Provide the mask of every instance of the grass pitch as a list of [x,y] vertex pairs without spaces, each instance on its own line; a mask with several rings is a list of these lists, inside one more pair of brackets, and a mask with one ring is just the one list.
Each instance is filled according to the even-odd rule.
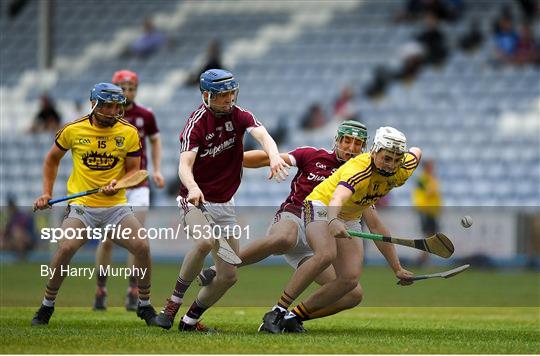
[[[204,323],[219,330],[217,334],[208,335],[180,334],[176,327],[168,331],[146,327],[143,321],[121,308],[126,281],[122,279],[109,279],[109,309],[105,312],[91,312],[95,281],[79,278],[67,279],[60,292],[55,313],[47,327],[30,328],[30,321],[41,300],[45,281],[39,275],[39,265],[1,265],[0,353],[199,353],[236,353],[240,354],[261,353],[456,353],[519,353],[540,354],[539,274],[518,272],[504,274],[471,270],[452,279],[417,282],[411,287],[396,287],[392,273],[386,268],[369,267],[365,270],[361,281],[365,291],[365,299],[361,306],[331,317],[305,322],[308,333],[301,335],[261,335],[256,332],[262,316],[275,302],[292,271],[283,265],[241,268],[239,282],[216,307],[211,308],[204,316]],[[159,309],[172,288],[179,268],[172,265],[155,265],[152,298],[154,306]],[[185,299],[189,305],[197,289],[195,285]],[[432,272],[433,269],[414,272]],[[185,312],[185,304],[179,313]]]

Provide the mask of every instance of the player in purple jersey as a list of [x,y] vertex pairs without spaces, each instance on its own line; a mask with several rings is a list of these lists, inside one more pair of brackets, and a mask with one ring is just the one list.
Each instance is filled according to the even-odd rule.
[[[165,183],[160,169],[161,163],[161,141],[155,117],[152,111],[134,102],[136,96],[139,81],[136,73],[128,70],[119,70],[113,74],[112,83],[122,88],[126,100],[124,117],[129,123],[137,128],[142,148],[140,169],[147,169],[146,138],[150,141],[153,168],[152,179],[156,187],[163,188]],[[129,205],[133,207],[135,215],[143,227],[150,202],[149,182],[146,180],[137,187],[126,190],[126,197]],[[113,244],[108,238],[105,242],[99,244],[96,253],[96,270],[101,271],[100,266],[110,266]],[[97,274],[97,286],[93,310],[106,310],[106,299],[107,293],[106,284],[107,276]],[[125,302],[125,306],[128,311],[136,311],[138,294],[136,278],[128,277],[128,287]],[[129,252],[127,266],[131,268],[134,262],[134,256]]]
[[[314,254],[307,242],[302,214],[302,207],[304,199],[319,183],[328,177],[344,163],[361,152],[365,147],[367,139],[367,130],[364,125],[356,121],[350,120],[344,122],[339,126],[335,141],[334,150],[318,149],[311,147],[301,147],[281,155],[286,162],[298,168],[298,172],[291,182],[291,192],[283,204],[279,208],[269,229],[266,237],[249,244],[239,253],[242,262],[239,267],[256,263],[269,256],[283,254],[287,262],[295,269]],[[328,305],[313,315],[311,319],[332,315],[346,309],[353,308],[361,302],[363,293],[359,284],[336,302]],[[362,219],[372,233],[387,233],[388,231],[380,219],[375,209],[369,209],[364,212]],[[244,167],[251,168],[258,168],[268,165],[268,159],[264,151],[249,151],[244,153]],[[280,319],[278,327],[280,331],[293,332],[304,332],[301,322],[290,313],[282,316],[289,319]],[[316,283],[323,285],[335,279],[336,274],[331,266],[315,278]],[[200,285],[208,285],[216,274],[213,266],[204,270],[198,275]],[[386,244],[377,244],[378,248],[391,265],[396,265],[396,258],[388,250]],[[261,331],[270,331],[262,326]],[[280,310],[277,304],[273,309]]]
[[[166,329],[171,328],[176,314],[183,301],[184,293],[202,269],[205,257],[212,251],[216,268],[216,277],[213,282],[200,290],[196,299],[179,323],[179,331],[192,331],[209,332],[208,328],[201,324],[199,320],[204,311],[218,301],[221,297],[236,281],[236,266],[227,263],[217,257],[217,250],[220,243],[214,237],[215,229],[219,229],[221,238],[226,238],[235,251],[238,251],[238,242],[232,235],[236,221],[233,195],[240,184],[242,169],[244,132],[249,132],[261,145],[268,156],[271,170],[269,178],[279,175],[288,175],[288,165],[281,157],[274,141],[265,129],[250,112],[236,105],[239,85],[230,72],[218,69],[212,69],[203,73],[200,78],[200,87],[203,102],[188,120],[180,136],[181,147],[179,173],[181,182],[180,193],[177,199],[185,225],[188,229],[188,238],[193,238],[196,246],[185,256],[173,293],[156,320],[158,325]],[[209,223],[199,208],[202,204],[215,221],[216,226],[208,229]]]

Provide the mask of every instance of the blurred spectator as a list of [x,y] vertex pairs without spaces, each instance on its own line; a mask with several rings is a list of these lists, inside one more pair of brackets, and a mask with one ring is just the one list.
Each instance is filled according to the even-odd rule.
[[397,56],[400,63],[400,67],[397,71],[395,75],[396,79],[404,81],[410,81],[415,79],[420,70],[424,60],[425,53],[422,45],[415,41],[409,41],[401,46],[398,50]]
[[337,98],[334,103],[334,109],[333,116],[336,121],[341,122],[347,120],[358,120],[358,113],[353,101],[355,95],[353,90],[351,86],[347,85],[342,88],[340,94]]
[[32,215],[29,213],[21,211],[16,204],[15,198],[9,195],[7,203],[7,211],[1,213],[4,219],[5,217],[5,227],[2,223],[2,229],[0,232],[0,249],[15,252],[19,260],[22,261],[26,260],[27,254],[36,246],[38,239],[35,229]]
[[206,71],[212,69],[223,69],[221,57],[221,45],[218,39],[213,39],[210,43],[207,49],[206,57],[202,66],[190,74],[186,82],[187,85],[199,85],[199,79],[201,74]]
[[313,103],[308,109],[301,119],[300,125],[303,130],[310,130],[315,129],[321,127],[325,125],[327,121],[327,119],[321,104],[317,103]]
[[[426,159],[423,164],[423,170],[416,182],[416,187],[412,194],[413,203],[419,215],[422,231],[425,237],[433,235],[439,230],[439,225],[438,221],[442,204],[442,200],[438,181],[435,174],[434,168],[435,162],[431,159]],[[418,261],[419,266],[427,262],[429,255],[427,252],[423,252]]]
[[69,121],[73,121],[78,119],[84,116],[86,113],[83,112],[83,105],[81,100],[74,100],[73,105],[73,111],[71,115],[71,120]]
[[380,65],[375,68],[372,80],[364,89],[364,94],[368,97],[372,99],[376,99],[382,97],[385,93],[387,87],[391,80],[392,75],[386,67]]
[[514,61],[514,63],[519,64],[533,64],[540,65],[540,45],[539,41],[535,39],[532,30],[528,24],[525,24],[520,27],[519,37],[516,54]]
[[540,15],[540,3],[536,0],[517,0],[517,1],[520,5],[523,16],[524,17],[526,22],[530,22]]
[[29,131],[33,133],[46,132],[56,132],[61,126],[62,121],[60,116],[56,109],[52,100],[48,95],[45,94],[40,97],[40,107],[39,111],[35,117],[32,125]]
[[425,28],[416,38],[423,47],[425,55],[424,58],[426,63],[438,65],[444,62],[448,54],[445,35],[440,29],[437,17],[432,14],[426,14],[425,21],[426,25]]
[[494,38],[495,46],[495,55],[497,60],[504,63],[512,63],[515,59],[518,49],[519,37],[517,31],[515,30],[512,18],[507,15],[503,15],[496,22]]
[[157,31],[152,21],[148,18],[145,18],[143,25],[143,34],[138,38],[124,51],[123,55],[130,56],[145,58],[156,52],[160,49],[167,43],[167,39],[165,35],[161,32]]
[[398,21],[415,21],[423,18],[427,14],[433,14],[437,19],[442,20],[453,21],[459,19],[459,18],[463,12],[464,8],[463,0],[408,0],[405,4],[405,8],[403,12],[399,14],[396,19]]
[[8,18],[11,20],[15,19],[20,13],[28,3],[28,0],[12,0],[9,2],[8,9]]
[[476,18],[470,23],[468,31],[459,39],[459,46],[462,50],[467,51],[473,51],[477,49],[482,44],[483,40],[483,35],[481,31],[479,22]]

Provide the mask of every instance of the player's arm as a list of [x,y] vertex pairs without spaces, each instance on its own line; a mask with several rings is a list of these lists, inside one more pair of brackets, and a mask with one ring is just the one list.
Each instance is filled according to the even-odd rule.
[[347,233],[345,223],[339,218],[339,214],[345,202],[351,198],[353,194],[352,190],[340,184],[338,184],[329,203],[328,212],[327,218],[329,231],[331,235],[337,238],[350,238],[349,234]]
[[66,151],[59,148],[55,142],[48,152],[44,162],[43,169],[43,192],[41,196],[36,199],[33,206],[34,211],[38,209],[45,209],[50,207],[48,201],[52,198],[54,183],[56,179],[59,165],[61,160],[65,154]]
[[[402,285],[407,285],[413,283],[406,280],[413,276],[413,273],[404,269],[401,265],[394,245],[383,241],[374,241],[378,249],[385,258],[397,277],[399,278]],[[368,227],[371,233],[380,234],[384,236],[391,236],[388,228],[384,225],[377,212],[374,208],[369,208],[363,211],[362,219]]]
[[[243,167],[248,168],[258,168],[265,167],[270,165],[270,160],[267,153],[262,150],[251,150],[249,151],[245,151],[243,157]],[[293,164],[288,153],[280,153],[280,156],[288,165],[293,166]]]
[[[127,156],[125,160],[126,174],[121,178],[125,179],[130,176],[134,174],[140,170],[140,166],[141,158],[140,156]],[[114,179],[107,186],[102,188],[101,191],[104,194],[110,196],[116,194],[119,190],[114,188],[118,180]]]
[[180,160],[178,173],[180,179],[182,183],[188,190],[188,201],[193,204],[197,206],[205,202],[204,196],[198,185],[195,181],[193,174],[193,168],[197,153],[194,151],[185,151],[180,154]]
[[411,147],[409,150],[409,152],[413,154],[416,158],[418,162],[419,163],[421,159],[422,154],[422,150],[420,148],[416,147]]
[[159,133],[150,136],[151,152],[152,158],[153,170],[152,179],[155,185],[159,188],[164,188],[165,182],[163,176],[161,172],[161,154],[162,150],[161,139]]
[[288,168],[290,168],[289,164],[286,163],[280,155],[278,151],[276,143],[263,126],[259,126],[254,128],[249,131],[252,136],[259,142],[268,156],[270,161],[269,164],[271,170],[268,179],[275,177],[279,180],[280,179],[284,180],[288,175]]

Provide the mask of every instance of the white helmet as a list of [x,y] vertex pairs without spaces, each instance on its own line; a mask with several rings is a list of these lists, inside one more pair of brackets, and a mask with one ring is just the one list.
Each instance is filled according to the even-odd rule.
[[398,154],[402,154],[407,152],[406,138],[404,134],[398,130],[392,127],[379,127],[376,131],[371,152],[377,152],[381,149],[383,149],[394,152]]

